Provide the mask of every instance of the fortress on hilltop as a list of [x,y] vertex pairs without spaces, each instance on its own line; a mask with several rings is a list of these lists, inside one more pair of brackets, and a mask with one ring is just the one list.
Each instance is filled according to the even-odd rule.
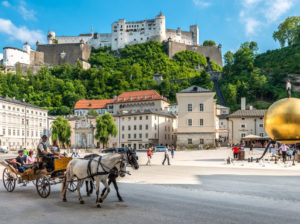
[[184,31],[179,28],[176,30],[166,28],[166,17],[161,13],[153,19],[132,22],[128,22],[124,19],[120,19],[117,21],[112,23],[111,28],[111,33],[94,33],[93,29],[91,29],[91,33],[87,34],[81,34],[77,36],[56,36],[55,31],[49,31],[47,36],[48,44],[66,44],[83,42],[91,47],[96,48],[108,46],[113,50],[117,50],[123,48],[127,45],[133,45],[143,43],[150,41],[166,42],[167,44],[169,56],[171,57],[178,52],[185,50],[188,50],[200,53],[209,60],[212,60],[222,66],[222,62],[221,45],[217,46],[205,46],[199,45],[199,29],[198,25],[191,25],[189,31]]

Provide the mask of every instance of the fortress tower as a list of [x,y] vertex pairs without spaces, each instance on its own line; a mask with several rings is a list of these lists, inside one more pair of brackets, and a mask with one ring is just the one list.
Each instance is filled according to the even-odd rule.
[[55,32],[53,31],[48,31],[47,40],[48,40],[48,44],[53,44],[53,40],[55,39]]
[[159,37],[159,41],[161,42],[165,40],[166,40],[166,28],[165,17],[160,11],[160,15],[159,13],[155,18],[155,22],[157,29],[157,31],[156,32]]
[[192,39],[193,45],[199,45],[199,29],[198,25],[193,25],[191,26],[190,27],[190,31],[192,34]]

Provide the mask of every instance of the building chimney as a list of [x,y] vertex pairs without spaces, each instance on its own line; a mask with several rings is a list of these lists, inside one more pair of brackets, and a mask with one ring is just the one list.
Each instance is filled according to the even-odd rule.
[[241,99],[241,110],[246,110],[246,99],[247,98],[243,97]]

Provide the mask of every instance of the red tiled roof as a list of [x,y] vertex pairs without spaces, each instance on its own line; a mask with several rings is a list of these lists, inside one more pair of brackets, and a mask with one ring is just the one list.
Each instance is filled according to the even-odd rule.
[[74,109],[99,109],[106,108],[107,104],[114,103],[134,102],[145,101],[158,100],[162,100],[167,101],[167,99],[159,94],[154,90],[143,90],[141,91],[124,92],[114,99],[94,100],[80,100],[75,104]]
[[154,90],[143,90],[139,91],[125,92],[121,94],[115,99],[115,103],[134,102],[140,101],[157,100],[162,100],[167,101],[167,99],[159,94]]
[[115,99],[102,99],[98,100],[81,100],[77,101],[74,107],[74,109],[99,109],[106,108],[106,105],[115,101]]

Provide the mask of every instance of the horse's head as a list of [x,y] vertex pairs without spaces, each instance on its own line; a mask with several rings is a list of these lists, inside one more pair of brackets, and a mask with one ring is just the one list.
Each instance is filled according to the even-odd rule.
[[135,151],[129,148],[126,151],[127,160],[130,165],[135,169],[138,169],[139,168],[138,159],[138,158]]

